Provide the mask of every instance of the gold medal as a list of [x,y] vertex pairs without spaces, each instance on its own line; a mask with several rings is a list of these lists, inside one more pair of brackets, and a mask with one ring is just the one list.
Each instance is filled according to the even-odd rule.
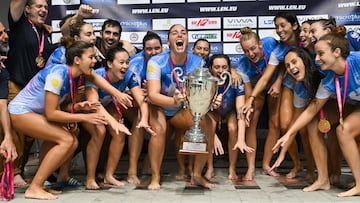
[[342,127],[343,125],[343,117],[340,117],[339,122]]
[[44,67],[45,63],[45,62],[44,58],[40,55],[38,56],[37,56],[35,60],[37,67],[42,68]]
[[331,125],[329,121],[323,118],[321,119],[320,119],[318,124],[318,128],[320,132],[325,133],[329,132],[331,128]]

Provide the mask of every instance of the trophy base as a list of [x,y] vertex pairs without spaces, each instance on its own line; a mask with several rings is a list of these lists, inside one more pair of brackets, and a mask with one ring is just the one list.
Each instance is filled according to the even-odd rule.
[[179,153],[182,154],[206,154],[208,153],[206,145],[206,143],[200,143],[188,142],[184,141],[182,145],[182,149],[179,150]]

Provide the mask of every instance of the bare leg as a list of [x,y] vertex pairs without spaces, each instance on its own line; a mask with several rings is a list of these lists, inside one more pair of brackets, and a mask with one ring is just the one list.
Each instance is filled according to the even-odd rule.
[[109,150],[107,165],[106,174],[105,173],[104,183],[116,186],[125,186],[123,185],[125,184],[118,180],[114,177],[114,174],[116,170],[123,150],[125,143],[125,135],[124,133],[120,133],[117,135],[112,129],[108,128],[107,128],[110,133],[111,133],[112,137],[110,145]]
[[185,174],[185,157],[190,157],[183,154],[178,153],[180,149],[180,145],[184,135],[182,132],[176,131],[175,134],[175,152],[177,160],[178,168],[178,174],[175,176],[176,180],[185,180],[186,175]]
[[[77,147],[78,143],[76,138],[61,127],[50,123],[41,115],[33,113],[26,113],[21,115],[11,115],[12,124],[15,129],[35,138],[42,139],[46,141],[54,143],[53,147],[50,149],[44,157],[29,187],[25,193],[25,198],[42,199],[57,199],[57,196],[50,193],[44,190],[43,185],[46,179],[58,168],[67,160],[72,156]],[[59,157],[63,157],[60,160]]]
[[229,172],[228,179],[231,180],[237,180],[238,178],[236,171],[236,165],[238,157],[238,149],[233,150],[233,148],[235,145],[237,141],[237,135],[238,129],[236,117],[235,112],[231,113],[227,121],[228,127],[229,136],[228,137],[228,143],[229,163]]
[[266,139],[264,150],[263,160],[262,164],[263,174],[265,174],[276,177],[280,175],[274,171],[270,171],[270,162],[273,156],[272,149],[280,135],[279,116],[280,102],[280,98],[274,98],[269,95],[267,98],[267,101],[269,113],[269,126],[268,133]]
[[86,179],[85,188],[93,190],[101,188],[100,187],[96,181],[96,168],[99,160],[101,148],[105,137],[106,131],[105,126],[95,125],[88,123],[82,123],[83,127],[87,130],[91,137],[87,145],[86,150],[86,162],[87,174]]
[[311,185],[303,189],[304,192],[309,192],[319,190],[326,190],[330,189],[330,184],[328,176],[327,159],[328,161],[326,144],[322,133],[319,132],[317,128],[318,119],[316,116],[308,125],[309,139],[315,162],[318,172],[318,176],[316,181]]
[[351,196],[360,195],[360,154],[355,152],[359,152],[358,143],[357,145],[356,138],[360,135],[360,130],[358,126],[358,121],[360,117],[360,110],[356,109],[354,112],[347,116],[344,122],[344,126],[338,126],[336,130],[340,146],[346,160],[352,172],[353,176],[355,180],[355,186],[349,190],[338,194],[339,197],[346,197]]

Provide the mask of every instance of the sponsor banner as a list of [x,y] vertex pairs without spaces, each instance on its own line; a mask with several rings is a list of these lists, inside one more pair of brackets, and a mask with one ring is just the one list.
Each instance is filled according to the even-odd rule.
[[230,59],[231,67],[236,67],[238,65],[240,58],[241,55],[239,54],[228,54],[228,55]]
[[274,22],[274,17],[276,16],[261,16],[257,17],[259,18],[259,28],[273,28],[275,27]]
[[223,33],[223,41],[226,42],[239,42],[241,35],[241,34],[240,30],[224,30]]
[[349,25],[345,26],[347,31],[355,31],[360,33],[360,25]]
[[188,30],[205,29],[220,29],[221,27],[221,18],[209,18],[206,17],[202,18],[188,18],[187,23],[188,21]]
[[93,26],[95,32],[96,31],[101,31],[102,26],[104,22],[106,19],[85,19],[85,21]]
[[51,27],[52,25],[53,32],[59,32],[60,30],[60,25],[59,27],[60,20],[52,20],[51,23]]
[[349,2],[346,2],[338,3],[338,8],[353,8],[360,7],[360,2],[358,1],[353,1]]
[[120,24],[121,24],[123,32],[124,31],[137,31],[150,30],[151,28],[151,20],[149,19],[119,19]]
[[51,5],[76,5],[80,4],[80,0],[52,0],[51,3]]
[[60,40],[62,36],[63,35],[59,32],[55,32],[51,33],[51,42],[55,44],[56,43],[60,42]]
[[326,14],[320,14],[316,15],[297,15],[297,18],[300,24],[305,21],[308,20],[326,19],[327,19],[330,17]]
[[153,30],[169,30],[172,25],[176,24],[180,24],[186,27],[186,25],[185,18],[168,18],[166,19],[152,19],[152,22]]
[[223,52],[223,48],[222,43],[211,43],[210,47],[211,49],[210,53],[213,54],[222,54]]
[[223,46],[223,50],[224,54],[243,54],[243,51],[241,46],[240,43],[224,43]]
[[221,32],[220,30],[218,31],[188,31],[189,42],[193,42],[192,43],[199,39],[206,39],[210,42],[221,42]]
[[261,38],[268,37],[272,37],[276,39],[276,40],[280,40],[279,36],[277,34],[275,29],[259,29],[258,32],[259,37]]
[[150,0],[117,0],[117,4],[121,5],[130,4],[149,4],[150,2]]
[[167,14],[169,12],[169,8],[167,7],[158,7],[154,8],[135,8],[131,10],[131,14],[136,15],[153,14]]
[[185,3],[185,0],[152,0],[152,3]]
[[82,0],[82,2],[80,3],[85,4],[116,4],[116,0]]
[[268,10],[271,11],[300,11],[305,10],[307,9],[307,5],[305,4],[275,4],[277,5],[273,4],[275,5],[268,5]]
[[131,43],[142,43],[143,38],[146,34],[146,32],[122,32],[121,35],[121,39],[129,41]]
[[352,13],[341,15],[333,15],[333,16],[336,20],[336,22],[339,26],[340,24],[351,25],[356,25],[360,24],[360,12],[354,12],[356,13]]
[[214,13],[221,12],[219,13],[226,12],[235,12],[239,9],[238,8],[237,6],[203,6],[199,7],[199,12],[202,13]]
[[223,20],[224,23],[223,28],[226,29],[238,29],[244,27],[248,27],[255,28],[257,25],[257,20],[256,16],[251,16],[249,17],[224,17]]
[[221,2],[221,0],[187,0],[187,2]]
[[159,35],[163,44],[166,44],[167,42],[168,35],[168,31],[153,31],[155,32]]
[[65,11],[65,15],[76,14],[77,14],[78,10],[77,9],[75,10],[67,10]]

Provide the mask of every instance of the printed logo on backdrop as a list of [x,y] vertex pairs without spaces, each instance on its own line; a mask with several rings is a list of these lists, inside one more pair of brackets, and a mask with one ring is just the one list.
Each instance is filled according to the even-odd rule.
[[143,38],[146,34],[146,32],[122,32],[121,35],[121,39],[129,41],[131,43],[142,43],[142,40]]
[[360,33],[360,25],[348,25],[346,26],[345,26],[347,31],[355,31],[359,33]]
[[221,31],[188,31],[189,41],[189,42],[193,42],[192,43],[199,39],[206,39],[210,42],[221,42]]
[[223,19],[224,23],[223,27],[226,29],[238,29],[244,27],[248,27],[255,28],[257,25],[257,21],[256,16],[251,16],[253,17],[224,17]]
[[119,5],[124,4],[122,5],[131,4],[149,4],[150,2],[150,0],[117,0],[117,4],[121,4]]
[[353,2],[348,2],[338,3],[338,8],[347,8],[356,7],[360,7],[360,2],[358,1],[351,1]]
[[293,11],[306,10],[307,6],[308,5],[302,4],[290,4],[286,5],[284,4],[282,5],[269,5],[268,8],[269,11]]
[[51,22],[51,26],[53,30],[53,32],[60,32],[60,25],[59,27],[60,20],[52,20]]
[[238,8],[237,6],[211,6],[209,7],[200,7],[199,10],[200,13],[209,13],[226,12],[236,12]]
[[153,4],[158,3],[185,3],[185,0],[152,0],[152,2]]
[[187,0],[187,2],[221,2],[221,0]]
[[134,15],[151,14],[167,14],[169,12],[169,8],[167,7],[161,7],[157,8],[135,8],[131,10],[131,13]]
[[119,19],[118,21],[120,22],[123,31],[137,31],[150,30],[151,28],[151,20],[149,19],[138,19],[134,20],[128,19]]
[[211,48],[210,46],[211,50],[210,53],[213,54],[219,54],[223,53],[222,44],[220,43],[211,43]]
[[259,29],[258,32],[259,37],[261,38],[268,37],[272,37],[276,39],[276,40],[280,40],[279,36],[277,34],[275,29]]
[[153,30],[169,30],[170,27],[175,24],[180,24],[186,27],[186,25],[185,18],[168,18],[166,19],[152,19],[152,22]]
[[163,44],[166,44],[167,42],[168,35],[168,31],[156,31],[156,32],[160,37]]
[[188,18],[187,23],[188,21],[188,28],[189,30],[200,29],[220,29],[221,27],[221,18]]
[[95,32],[96,31],[101,31],[102,26],[104,22],[107,19],[85,19],[85,23],[86,22],[92,25]]
[[224,54],[243,54],[243,51],[240,45],[240,43],[225,43],[224,42],[223,47]]
[[320,14],[318,15],[297,15],[297,18],[300,24],[305,21],[308,20],[314,20],[323,19],[327,19],[329,18],[327,14]]
[[82,4],[116,4],[116,0],[82,0]]
[[355,25],[359,25],[360,23],[360,12],[353,12],[355,13],[351,13],[343,15],[333,15],[333,16],[336,20],[336,22],[339,26],[340,24]]
[[258,17],[259,21],[259,28],[273,28],[275,27],[274,22],[274,17],[276,16],[260,16]]
[[238,30],[224,30],[223,33],[223,41],[226,42],[239,42],[241,36],[241,32]]
[[52,0],[51,3],[51,5],[75,5],[80,4],[80,0]]
[[232,67],[236,67],[238,65],[240,58],[241,55],[239,54],[228,54],[228,55],[230,59],[230,63]]

